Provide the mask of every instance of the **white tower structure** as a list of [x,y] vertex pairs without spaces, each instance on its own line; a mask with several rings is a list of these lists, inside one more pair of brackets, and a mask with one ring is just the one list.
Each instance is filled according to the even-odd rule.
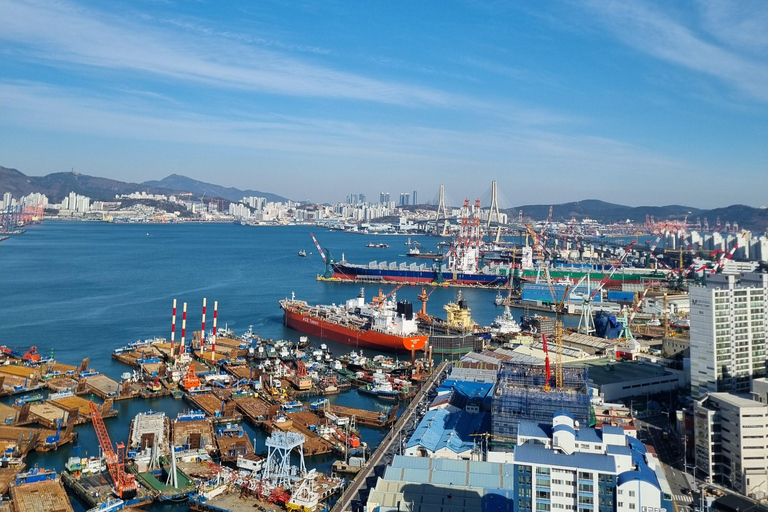
[[[447,235],[447,228],[448,224],[447,211],[445,203],[444,194],[444,186],[445,185],[441,184],[439,190],[439,201],[437,210],[436,214],[435,229],[435,234],[443,236]],[[439,226],[442,217],[443,223],[442,230]]]
[[[263,475],[263,480],[271,480],[274,485],[281,486],[286,488],[290,486],[293,480],[303,477],[306,473],[306,469],[303,454],[303,445],[305,441],[305,437],[301,434],[288,431],[287,432],[275,431],[267,439],[265,443],[268,449],[268,454]],[[299,466],[295,467],[291,466],[291,453],[296,447],[299,455]]]
[[488,218],[487,229],[489,234],[491,231],[491,225],[494,220],[497,224],[497,228],[495,240],[496,244],[500,241],[501,229],[501,218],[499,210],[497,192],[497,184],[496,180],[492,180],[491,197],[491,201]]

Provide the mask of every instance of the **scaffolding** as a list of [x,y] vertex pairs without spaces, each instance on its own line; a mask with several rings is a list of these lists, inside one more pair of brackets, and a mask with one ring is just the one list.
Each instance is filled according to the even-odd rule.
[[550,423],[556,411],[565,410],[571,413],[576,420],[586,427],[590,423],[590,402],[587,371],[585,366],[563,366],[562,388],[545,391],[546,371],[543,365],[532,366],[523,364],[503,363],[497,382],[492,404],[492,418],[491,429],[492,437],[517,440],[518,425],[522,419],[542,423]]

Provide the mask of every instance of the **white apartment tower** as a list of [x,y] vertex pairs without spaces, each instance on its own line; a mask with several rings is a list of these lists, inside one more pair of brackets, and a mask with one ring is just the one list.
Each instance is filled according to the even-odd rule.
[[708,278],[706,285],[700,285],[689,288],[691,305],[690,318],[691,322],[690,333],[691,389],[694,397],[703,398],[706,394],[715,392],[750,393],[752,379],[766,376],[766,305],[768,301],[768,274],[752,272],[739,275],[715,275]]
[[765,444],[768,437],[768,405],[743,396],[726,393],[713,393],[700,400],[696,401],[694,407],[695,457],[696,467],[707,476],[707,480],[726,486],[740,493],[759,499],[765,498],[768,494],[768,449]]

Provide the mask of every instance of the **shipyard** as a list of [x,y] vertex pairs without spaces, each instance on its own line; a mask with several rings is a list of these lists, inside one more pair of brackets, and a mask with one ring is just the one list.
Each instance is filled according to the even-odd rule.
[[[507,269],[506,280],[490,285],[451,287],[438,282],[352,279],[359,291],[339,304],[314,305],[295,296],[277,301],[287,337],[278,340],[260,336],[252,326],[240,335],[220,323],[219,301],[203,298],[202,307],[172,299],[165,333],[112,347],[110,358],[122,368],[117,379],[102,373],[89,356],[74,366],[38,350],[3,347],[2,392],[9,397],[1,439],[6,441],[1,483],[19,512],[36,510],[24,493],[43,493],[47,503],[66,502],[68,494],[88,510],[109,510],[183,501],[194,510],[245,510],[257,505],[267,510],[390,510],[408,491],[408,500],[427,504],[448,493],[460,493],[468,510],[484,500],[506,500],[523,491],[516,482],[473,481],[473,473],[526,472],[550,450],[561,472],[590,462],[619,492],[620,481],[651,482],[644,496],[662,510],[691,502],[685,490],[695,482],[673,477],[674,459],[690,450],[670,443],[669,430],[688,435],[692,415],[688,355],[691,349],[689,288],[702,289],[733,275],[765,285],[760,265],[732,261],[735,249],[706,260],[688,248],[689,267],[667,268],[651,232],[647,246],[623,239],[601,243],[602,258],[588,269],[546,223],[537,229],[527,225],[528,237],[517,237]],[[447,252],[477,262],[493,229],[465,210]],[[96,434],[89,456],[71,455],[63,467],[26,467],[30,453],[54,453],[80,447],[83,428]],[[117,404],[162,400],[184,407],[174,415],[147,407],[128,418],[120,417]],[[413,473],[419,468],[447,472],[456,486]],[[128,422],[128,436],[114,440],[107,425],[114,421]],[[331,269],[330,252],[313,233],[309,236]],[[679,231],[669,239],[677,246],[690,246],[691,235]],[[433,302],[438,289],[449,299],[439,312]],[[618,454],[628,453],[638,462],[634,469],[625,466]],[[634,267],[643,278],[616,281]],[[580,257],[595,250],[585,241]],[[654,438],[655,427],[666,432],[663,439]],[[319,472],[314,461],[330,459]],[[344,280],[320,280],[332,287]],[[427,485],[414,495],[413,485]],[[582,269],[572,275],[563,268]]]
[[768,122],[768,12],[760,2],[454,2],[444,3],[114,2],[3,0],[0,157],[0,512],[478,512],[768,512],[768,180],[765,137]]

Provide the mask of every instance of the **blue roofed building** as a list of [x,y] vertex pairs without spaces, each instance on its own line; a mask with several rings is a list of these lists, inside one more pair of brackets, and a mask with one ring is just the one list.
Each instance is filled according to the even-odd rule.
[[480,438],[472,435],[488,432],[490,427],[490,416],[487,412],[472,413],[465,410],[453,410],[443,408],[428,411],[425,415],[411,436],[404,451],[405,455],[422,457],[469,460],[473,457],[477,458]]
[[512,451],[488,451],[489,460],[513,465],[516,501],[514,511],[519,512],[537,511],[614,512],[673,511],[671,491],[659,461],[645,450],[644,445],[633,437],[625,434],[623,428],[607,425],[602,428],[593,428],[580,425],[568,411],[556,411],[550,425],[523,420],[519,425],[517,443]]
[[459,512],[463,511],[514,512],[514,485],[513,476],[514,470],[512,465],[478,461],[466,461],[410,457],[397,455],[369,494],[366,510],[370,512],[435,512],[442,511]]

